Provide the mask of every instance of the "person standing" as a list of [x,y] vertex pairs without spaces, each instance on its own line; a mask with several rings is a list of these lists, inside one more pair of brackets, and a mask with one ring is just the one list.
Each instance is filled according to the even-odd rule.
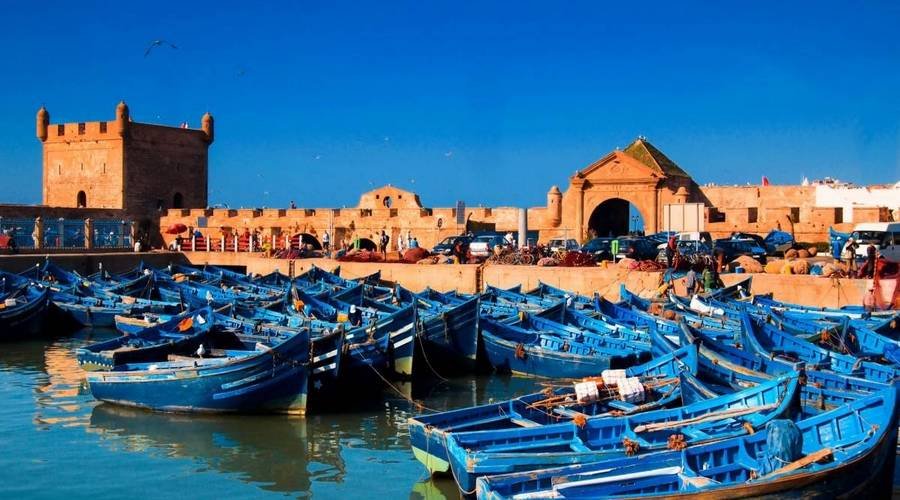
[[866,250],[867,256],[865,266],[863,270],[863,276],[870,279],[874,277],[877,254],[877,250],[873,244],[869,244]]
[[324,252],[325,252],[326,256],[330,255],[330,236],[328,231],[327,230],[323,232],[322,240]]
[[677,246],[676,241],[674,235],[670,235],[667,241],[665,252],[667,263],[667,268],[671,269],[673,265],[673,260]]
[[866,294],[863,299],[863,305],[866,312],[872,312],[876,310],[876,299],[875,292],[874,288],[870,288]]
[[857,268],[856,259],[856,252],[858,245],[853,237],[849,237],[845,245],[843,250],[843,254],[844,258],[848,260],[848,273],[851,277],[855,276]]
[[383,229],[380,236],[380,250],[386,260],[387,257],[387,251],[390,238]]
[[836,238],[833,238],[831,244],[831,249],[832,255],[834,262],[839,263],[842,261],[842,245],[840,239]]
[[691,267],[685,277],[685,281],[686,295],[689,297],[693,297],[697,290],[697,283],[698,277],[696,271]]
[[708,264],[704,269],[702,274],[702,278],[704,290],[706,292],[713,290],[715,286],[715,278],[712,269],[713,264]]

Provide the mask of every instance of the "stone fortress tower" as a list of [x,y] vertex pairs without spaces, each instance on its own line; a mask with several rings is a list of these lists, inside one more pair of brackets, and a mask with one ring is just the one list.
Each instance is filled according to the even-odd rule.
[[117,104],[114,121],[51,124],[49,112],[42,106],[36,115],[36,136],[43,144],[43,204],[54,207],[118,209],[132,217],[151,217],[170,208],[207,207],[208,167],[208,149],[214,138],[214,120],[208,112],[201,118],[201,129],[182,128],[134,122],[124,101]]

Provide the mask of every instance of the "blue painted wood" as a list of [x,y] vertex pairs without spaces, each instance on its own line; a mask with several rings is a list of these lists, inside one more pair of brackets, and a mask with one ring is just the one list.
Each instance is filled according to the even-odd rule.
[[[165,361],[170,353],[177,352],[192,353],[209,338],[214,322],[213,312],[210,307],[194,310],[170,317],[154,325],[142,328],[134,323],[128,328],[130,332],[122,336],[76,349],[76,358],[80,366],[86,370],[111,370],[128,363],[144,363]],[[186,318],[191,318],[191,326],[183,330],[178,327]]]
[[131,363],[117,366],[114,370],[88,372],[87,380],[94,397],[105,402],[171,412],[280,412],[303,414],[306,410],[307,384],[307,367],[309,359],[309,343],[308,330],[270,337],[263,341],[259,338],[244,339],[232,332],[215,329],[211,342],[210,357],[196,358],[182,352],[170,354],[169,361],[149,363]]
[[9,340],[34,337],[43,334],[48,322],[48,316],[51,303],[50,298],[50,290],[39,283],[20,276],[0,271],[0,303],[4,304],[0,312],[0,340]]
[[[755,387],[678,408],[654,410],[627,416],[589,419],[582,425],[572,422],[519,429],[452,433],[447,436],[447,449],[453,474],[463,491],[475,490],[475,480],[481,476],[588,463],[626,455],[625,439],[638,443],[640,456],[667,450],[669,437],[680,433],[688,446],[748,434],[747,428],[763,429],[767,423],[775,419],[796,417],[800,412],[797,372],[760,384]],[[742,410],[740,414],[729,413]]]
[[[411,445],[417,458],[432,472],[449,472],[449,460],[446,447],[446,435],[452,432],[521,428],[533,425],[543,425],[571,421],[574,416],[580,414],[589,418],[609,416],[613,410],[629,414],[681,403],[684,376],[693,377],[698,367],[697,351],[694,346],[687,346],[642,364],[625,369],[627,377],[638,377],[645,383],[662,381],[667,379],[671,382],[680,381],[676,384],[663,384],[647,393],[648,402],[642,405],[608,399],[583,404],[574,402],[576,397],[572,386],[556,388],[551,394],[539,392],[500,402],[415,417],[408,421]],[[550,397],[570,398],[570,403],[544,409],[536,407],[532,404]],[[702,392],[708,394],[707,388],[699,388]]]
[[562,498],[645,497],[704,494],[710,498],[757,497],[766,496],[831,498],[864,494],[890,495],[897,434],[898,408],[895,389],[889,388],[829,411],[796,422],[802,437],[802,454],[806,456],[827,449],[832,451],[831,459],[811,464],[778,474],[762,475],[762,458],[768,454],[768,429],[753,434],[691,446],[684,450],[606,460],[589,464],[485,477],[478,479],[477,494],[479,499],[528,498]]

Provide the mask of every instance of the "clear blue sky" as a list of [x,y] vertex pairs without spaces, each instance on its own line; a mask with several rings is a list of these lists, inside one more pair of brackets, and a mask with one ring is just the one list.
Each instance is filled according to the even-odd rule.
[[[34,203],[40,200],[40,146],[34,135],[34,114],[43,102],[54,122],[111,119],[118,99],[126,99],[136,120],[175,125],[187,119],[194,127],[208,108],[216,117],[216,141],[211,150],[210,200],[237,206],[286,206],[292,198],[301,206],[354,205],[361,191],[387,183],[418,191],[427,206],[448,206],[458,199],[493,205],[542,205],[551,183],[565,188],[568,175],[642,133],[702,183],[757,183],[763,174],[776,183],[799,183],[803,175],[813,178],[829,175],[861,183],[890,183],[900,179],[900,8],[897,2],[746,2],[543,2],[347,2],[322,2],[285,5],[262,2],[4,2],[0,28],[0,202]],[[158,47],[144,58],[149,41],[162,38],[179,48]]]

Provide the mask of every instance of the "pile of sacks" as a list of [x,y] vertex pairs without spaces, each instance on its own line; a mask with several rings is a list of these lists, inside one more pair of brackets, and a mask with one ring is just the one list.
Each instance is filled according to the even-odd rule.
[[822,277],[844,277],[848,276],[849,270],[847,265],[843,263],[837,262],[825,264],[822,268]]
[[762,264],[756,260],[749,256],[743,255],[736,258],[732,263],[734,265],[739,266],[744,269],[745,273],[762,273],[764,269]]
[[806,260],[800,259],[796,260],[770,260],[765,266],[765,272],[768,274],[809,274],[811,266]]

